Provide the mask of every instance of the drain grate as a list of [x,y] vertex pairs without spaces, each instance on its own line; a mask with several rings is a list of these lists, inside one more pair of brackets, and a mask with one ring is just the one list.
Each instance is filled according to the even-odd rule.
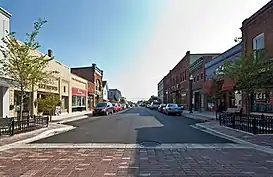
[[146,147],[154,147],[162,145],[161,144],[161,143],[153,141],[143,141],[145,142],[141,142],[140,145]]

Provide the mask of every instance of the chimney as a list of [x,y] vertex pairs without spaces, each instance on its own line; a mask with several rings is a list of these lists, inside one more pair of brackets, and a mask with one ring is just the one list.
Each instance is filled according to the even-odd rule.
[[186,55],[189,55],[190,53],[190,51],[188,51],[187,50]]
[[93,70],[97,69],[96,68],[96,64],[94,62],[92,65]]
[[49,57],[53,57],[53,51],[50,49],[48,49],[48,55]]

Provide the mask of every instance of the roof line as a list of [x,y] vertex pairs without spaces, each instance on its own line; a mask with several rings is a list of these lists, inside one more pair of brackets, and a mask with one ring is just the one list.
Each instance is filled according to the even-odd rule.
[[1,13],[7,17],[9,18],[13,15],[12,14],[8,12],[8,11],[1,7],[0,8],[0,13]]

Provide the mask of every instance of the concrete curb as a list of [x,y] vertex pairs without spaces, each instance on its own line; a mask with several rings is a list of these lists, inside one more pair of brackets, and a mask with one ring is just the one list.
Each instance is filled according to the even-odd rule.
[[191,125],[191,127],[202,131],[213,135],[222,138],[235,142],[235,143],[248,145],[259,151],[265,152],[271,154],[273,154],[273,149],[271,147],[267,147],[251,143],[241,139],[228,135],[225,134],[220,132],[204,126],[200,124],[195,124],[197,125]]
[[19,146],[23,144],[26,144],[31,142],[36,141],[40,139],[46,138],[57,134],[65,132],[76,128],[76,127],[68,125],[66,125],[60,128],[57,128],[45,131],[31,138],[26,139],[22,140],[9,144],[4,145],[0,147],[0,151],[2,151],[12,148],[17,148],[15,147]]

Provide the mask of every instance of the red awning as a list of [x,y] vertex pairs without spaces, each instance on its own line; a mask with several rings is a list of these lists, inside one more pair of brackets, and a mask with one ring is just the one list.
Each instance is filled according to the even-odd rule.
[[235,83],[232,79],[228,78],[224,78],[224,82],[222,86],[222,91],[229,91],[233,90],[233,89],[235,85]]
[[211,88],[212,84],[212,81],[210,80],[206,80],[203,86],[203,92],[207,94],[210,93]]

